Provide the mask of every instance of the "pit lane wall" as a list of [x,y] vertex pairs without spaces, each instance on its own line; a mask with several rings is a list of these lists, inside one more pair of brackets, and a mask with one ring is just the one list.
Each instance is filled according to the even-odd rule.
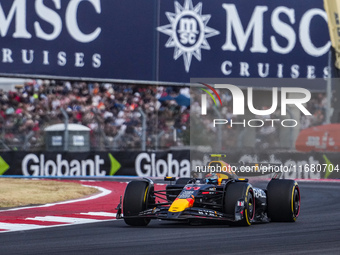
[[[198,160],[190,162],[190,150],[171,150],[169,151],[147,152],[140,151],[88,152],[84,153],[46,152],[22,152],[18,151],[4,152],[0,153],[0,175],[7,176],[57,177],[94,176],[98,177],[111,176],[125,176],[158,177],[170,176],[183,177],[189,177],[191,169],[195,169],[195,166],[205,166],[209,160],[208,154],[202,153],[202,161]],[[249,153],[236,152],[227,154],[227,162],[258,162],[283,163],[283,178],[322,179],[329,179],[340,178],[340,159],[338,153],[326,153],[321,152],[309,153],[286,152],[274,153]],[[251,176],[255,174],[245,171],[238,174],[241,176]]]

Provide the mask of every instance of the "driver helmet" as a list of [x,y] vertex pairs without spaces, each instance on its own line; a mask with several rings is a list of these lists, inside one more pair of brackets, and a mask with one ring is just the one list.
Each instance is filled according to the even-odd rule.
[[218,183],[218,177],[216,173],[211,173],[207,174],[205,178],[207,184],[208,183]]

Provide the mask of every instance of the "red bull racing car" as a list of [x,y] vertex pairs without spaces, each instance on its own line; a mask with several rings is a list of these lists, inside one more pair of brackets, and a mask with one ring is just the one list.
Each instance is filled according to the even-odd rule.
[[[166,177],[165,180],[172,182],[163,190],[155,190],[153,181],[147,178],[131,181],[126,188],[122,205],[123,213],[121,217],[121,203],[117,206],[118,211],[117,218],[123,218],[126,224],[133,226],[144,226],[148,225],[151,219],[196,221],[201,220],[209,220],[224,221],[239,225],[249,226],[253,223],[258,222],[280,221],[281,222],[294,222],[299,215],[300,209],[300,191],[297,182],[293,180],[272,178],[269,182],[266,189],[262,189],[254,187],[249,183],[247,179],[237,177],[234,170],[230,169],[222,173],[210,173],[204,178],[180,178],[176,180],[174,177]],[[222,160],[218,160],[209,162],[209,166],[218,166],[224,168],[229,165]]]

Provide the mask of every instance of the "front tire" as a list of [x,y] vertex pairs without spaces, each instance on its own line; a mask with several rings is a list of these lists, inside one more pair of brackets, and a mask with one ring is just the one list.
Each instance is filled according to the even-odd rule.
[[149,225],[150,219],[144,218],[124,218],[131,216],[137,216],[142,211],[146,210],[149,198],[149,191],[150,186],[148,182],[144,181],[131,181],[127,186],[125,191],[123,203],[123,214],[125,223],[131,226],[144,226]]
[[278,180],[274,179],[269,182],[267,188],[268,210],[268,216],[272,221],[277,222],[295,222],[300,212],[300,191],[297,183],[293,180]]
[[224,200],[225,213],[231,215],[235,215],[235,209],[237,201],[244,198],[244,203],[245,207],[243,211],[243,219],[234,223],[236,225],[246,226],[250,226],[253,219],[255,215],[255,199],[253,190],[250,184],[242,182],[237,182],[228,184]]

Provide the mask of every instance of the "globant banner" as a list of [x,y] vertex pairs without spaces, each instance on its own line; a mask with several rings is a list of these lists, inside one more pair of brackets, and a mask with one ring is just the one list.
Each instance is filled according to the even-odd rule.
[[[190,150],[176,150],[174,151],[150,152],[135,151],[127,152],[98,152],[78,153],[72,152],[66,153],[62,152],[58,153],[53,152],[21,152],[17,151],[5,152],[0,153],[0,176],[52,177],[90,177],[123,176],[156,177],[162,178],[166,176],[185,177],[190,177],[192,170],[196,170],[197,166],[207,166],[210,161],[209,155],[201,153],[201,160],[197,160],[190,162]],[[228,158],[227,163],[235,163],[239,162],[250,163],[256,163],[275,166],[275,171],[282,171],[282,178],[303,179],[331,179],[340,178],[340,164],[338,153],[325,153],[321,152],[307,153],[290,152],[272,153],[248,153],[236,152],[227,154]],[[238,175],[247,177],[258,176],[270,177],[272,173],[267,166],[268,171],[251,171],[252,169],[244,168],[237,172]],[[276,165],[280,165],[278,170]]]
[[174,176],[190,176],[190,154],[188,150],[183,151],[175,151],[153,152],[152,153],[135,151],[105,152],[48,152],[43,151],[39,152],[21,152],[17,151],[5,152],[0,152],[0,175],[19,175],[37,177],[89,177],[118,176],[122,175],[127,176],[146,176],[151,177]]
[[327,58],[330,47],[326,13],[323,8],[323,1],[317,0],[304,1],[300,0],[273,1],[259,0],[255,1],[241,0],[180,0],[176,1],[144,0],[20,0],[0,0],[0,75],[50,76],[82,78],[132,79],[151,81],[190,82],[190,78],[197,77],[209,78],[248,77],[322,78],[328,75]]

